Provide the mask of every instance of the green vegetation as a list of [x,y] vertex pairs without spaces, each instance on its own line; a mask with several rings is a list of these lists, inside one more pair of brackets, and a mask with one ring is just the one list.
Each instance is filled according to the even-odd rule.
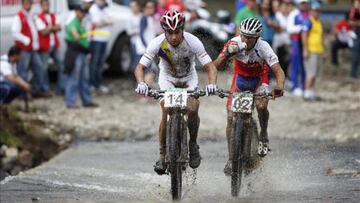
[[9,147],[21,147],[23,144],[21,140],[17,137],[5,131],[1,130],[0,133],[0,146],[4,144],[8,146]]

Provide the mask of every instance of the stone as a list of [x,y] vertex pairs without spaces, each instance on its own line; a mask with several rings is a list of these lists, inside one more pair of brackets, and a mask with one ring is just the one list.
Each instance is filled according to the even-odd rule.
[[9,176],[9,173],[3,170],[0,170],[0,181],[4,179]]
[[9,158],[16,158],[18,155],[18,150],[19,149],[15,148],[11,147],[13,148],[7,148],[5,151],[5,156]]
[[30,151],[26,150],[22,150],[19,154],[19,156],[17,158],[17,163],[22,166],[26,168],[28,168],[32,167],[33,160],[33,156]]

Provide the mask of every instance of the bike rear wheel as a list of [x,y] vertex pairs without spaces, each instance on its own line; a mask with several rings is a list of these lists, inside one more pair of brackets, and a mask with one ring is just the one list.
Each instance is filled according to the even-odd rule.
[[240,118],[240,117],[236,116],[234,122],[233,126],[232,143],[232,154],[233,152],[232,160],[232,164],[231,185],[231,192],[232,196],[238,196],[240,190],[241,184],[242,175],[243,167],[242,148],[241,148],[243,140],[240,138],[244,137],[244,129],[243,122]]
[[170,173],[171,177],[171,192],[173,200],[179,200],[181,199],[182,191],[182,164],[179,160],[179,159],[181,155],[181,136],[183,133],[182,117],[180,115],[174,114],[170,116],[170,120],[168,122],[168,133],[169,137],[168,154],[170,159],[169,168]]

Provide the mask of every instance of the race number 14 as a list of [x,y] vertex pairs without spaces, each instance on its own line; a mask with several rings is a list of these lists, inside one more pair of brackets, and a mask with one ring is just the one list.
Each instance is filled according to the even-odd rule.
[[165,93],[165,102],[164,106],[167,107],[186,107],[187,101],[187,95],[186,91],[168,91],[166,92]]

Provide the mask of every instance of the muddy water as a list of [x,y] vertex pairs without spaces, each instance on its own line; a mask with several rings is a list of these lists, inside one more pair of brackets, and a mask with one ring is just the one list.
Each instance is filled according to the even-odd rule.
[[[225,142],[204,142],[200,144],[203,158],[201,166],[196,172],[188,169],[185,176],[183,198],[185,202],[345,202],[360,202],[360,177],[353,174],[360,171],[360,150],[357,144],[336,145],[317,141],[307,141],[279,139],[273,139],[271,145],[273,150],[270,155],[263,160],[260,167],[244,179],[240,198],[235,199],[230,196],[230,179],[223,174],[222,170],[227,158]],[[168,176],[158,176],[153,172],[152,167],[157,157],[157,140],[145,142],[80,142],[65,151],[49,162],[15,177],[9,178],[1,183],[1,202],[31,202],[32,197],[42,202],[168,202],[171,198],[169,191],[170,180]],[[329,171],[333,171],[328,176]]]

